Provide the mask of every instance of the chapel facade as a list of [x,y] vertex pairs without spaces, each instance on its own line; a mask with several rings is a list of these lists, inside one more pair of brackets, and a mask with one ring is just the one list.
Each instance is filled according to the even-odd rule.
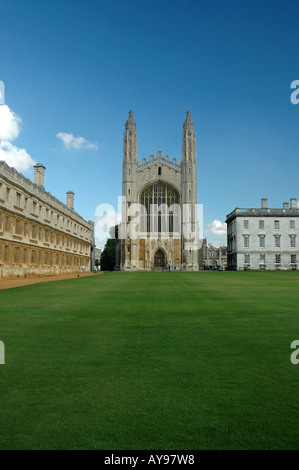
[[125,131],[123,137],[122,210],[122,220],[117,249],[116,262],[116,269],[123,271],[154,271],[165,270],[168,266],[172,270],[196,271],[200,268],[199,264],[197,206],[197,172],[196,149],[196,135],[189,109],[183,125],[181,152],[182,156],[180,164],[175,157],[171,159],[168,155],[163,156],[160,147],[156,156],[152,155],[148,158],[142,158],[141,162],[138,161],[138,139],[135,121],[131,110],[125,125]]

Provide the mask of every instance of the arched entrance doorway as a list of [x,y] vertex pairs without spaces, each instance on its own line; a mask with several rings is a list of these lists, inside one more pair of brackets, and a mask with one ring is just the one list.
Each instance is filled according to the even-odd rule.
[[160,267],[160,268],[164,266],[165,264],[165,259],[163,251],[160,249],[158,249],[155,254],[154,257],[154,267],[156,268]]

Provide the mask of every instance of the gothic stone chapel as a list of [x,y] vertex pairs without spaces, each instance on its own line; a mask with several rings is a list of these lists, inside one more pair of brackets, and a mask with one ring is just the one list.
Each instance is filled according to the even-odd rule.
[[122,211],[122,221],[116,255],[116,269],[123,271],[157,271],[165,269],[167,265],[176,270],[199,271],[197,205],[196,135],[194,131],[194,124],[188,111],[183,125],[182,142],[182,160],[179,165],[176,158],[170,159],[169,155],[163,156],[160,147],[156,156],[150,155],[149,159],[143,158],[140,164],[137,159],[137,140],[136,124],[131,110],[125,126],[123,142]]

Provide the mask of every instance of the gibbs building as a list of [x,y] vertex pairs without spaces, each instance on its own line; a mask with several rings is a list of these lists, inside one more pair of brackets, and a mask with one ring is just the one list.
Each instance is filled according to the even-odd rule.
[[189,110],[183,124],[182,141],[182,156],[180,164],[176,158],[171,158],[167,155],[163,156],[160,147],[156,156],[152,155],[138,162],[138,139],[135,121],[131,110],[126,122],[123,140],[122,208],[122,219],[119,229],[119,238],[116,251],[116,269],[123,271],[158,271],[167,269],[178,271],[198,271],[201,266],[199,259],[199,231],[198,220],[197,189],[196,136],[194,126]]

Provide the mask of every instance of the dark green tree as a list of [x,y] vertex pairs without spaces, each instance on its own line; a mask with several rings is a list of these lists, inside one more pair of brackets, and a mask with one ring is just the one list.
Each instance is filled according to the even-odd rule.
[[116,227],[111,227],[109,231],[110,236],[107,240],[104,248],[102,252],[100,262],[102,272],[103,271],[113,271],[114,269],[115,264],[116,246],[118,238],[118,225],[114,226]]

